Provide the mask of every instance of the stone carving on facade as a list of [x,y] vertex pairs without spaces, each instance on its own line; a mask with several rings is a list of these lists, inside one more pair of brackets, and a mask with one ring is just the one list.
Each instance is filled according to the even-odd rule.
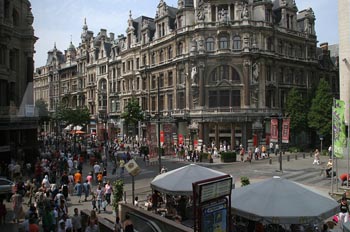
[[184,1],[182,0],[178,0],[178,9],[182,9],[184,6]]
[[249,43],[250,38],[248,34],[245,34],[243,38],[243,48],[246,49],[244,48],[249,48],[250,46],[250,41]]
[[252,74],[253,80],[257,82],[259,78],[259,64],[260,63],[256,62],[252,65]]
[[221,9],[218,13],[219,18],[218,16],[220,22],[226,22],[227,20],[227,11],[225,9]]
[[203,6],[201,6],[200,8],[199,6],[197,13],[197,17],[198,21],[204,21],[205,19],[205,15]]
[[191,42],[191,47],[190,52],[197,52],[197,42],[195,38],[193,38]]
[[205,51],[204,40],[201,36],[198,40],[198,51],[200,52],[204,52]]
[[193,66],[191,70],[191,86],[198,86],[198,74],[197,67],[195,66]]
[[241,14],[241,18],[244,19],[248,19],[249,18],[249,14],[247,4],[243,5],[242,13]]
[[243,61],[243,66],[245,67],[249,67],[251,65],[251,61],[246,59],[246,60]]

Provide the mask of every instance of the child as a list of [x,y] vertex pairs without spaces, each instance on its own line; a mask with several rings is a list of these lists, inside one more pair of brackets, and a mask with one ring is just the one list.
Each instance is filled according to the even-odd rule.
[[3,199],[1,199],[0,202],[0,225],[3,224],[5,224],[5,220],[7,212],[6,207],[3,203]]
[[92,193],[92,204],[93,210],[97,210],[96,201],[96,194]]

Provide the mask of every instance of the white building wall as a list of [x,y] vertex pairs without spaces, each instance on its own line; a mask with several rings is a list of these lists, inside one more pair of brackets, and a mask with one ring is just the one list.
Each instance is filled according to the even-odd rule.
[[339,48],[339,66],[340,88],[340,99],[346,102],[346,113],[345,118],[346,122],[350,122],[349,117],[350,85],[350,0],[338,0],[338,12]]

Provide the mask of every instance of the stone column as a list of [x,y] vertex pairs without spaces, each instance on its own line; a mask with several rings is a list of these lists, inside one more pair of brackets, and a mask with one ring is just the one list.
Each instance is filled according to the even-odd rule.
[[266,104],[266,96],[265,98],[266,92],[266,84],[265,86],[266,80],[266,64],[263,60],[261,63],[260,61],[260,71],[261,69],[259,76],[259,108],[265,108]]
[[204,73],[205,67],[204,63],[200,62],[199,61],[198,68],[198,75],[199,93],[199,106],[203,108],[205,105],[205,98],[204,100],[205,92],[204,94],[205,90],[204,85],[206,84],[204,83],[205,75]]
[[231,150],[234,150],[235,146],[235,124],[233,123],[231,123]]
[[215,144],[217,148],[218,150],[220,145],[219,136],[219,130],[218,123],[215,123]]
[[250,77],[251,61],[247,59],[243,61],[243,106],[247,108],[250,104],[250,93],[249,89]]

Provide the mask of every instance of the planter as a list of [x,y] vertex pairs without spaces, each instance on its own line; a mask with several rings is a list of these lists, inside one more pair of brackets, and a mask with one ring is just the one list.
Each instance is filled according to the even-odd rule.
[[235,156],[237,156],[235,152],[223,152],[225,153],[221,153],[221,162],[226,163],[231,162],[235,162],[237,161],[237,157]]

